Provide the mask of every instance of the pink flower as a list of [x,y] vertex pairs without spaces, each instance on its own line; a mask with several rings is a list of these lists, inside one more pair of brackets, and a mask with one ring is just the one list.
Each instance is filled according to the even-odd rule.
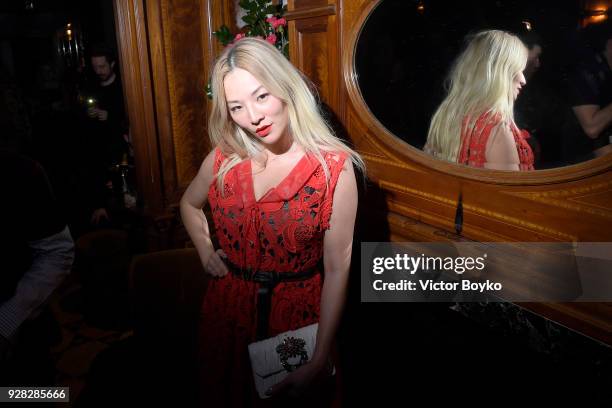
[[246,37],[246,34],[242,33],[237,33],[233,41],[235,42],[241,39]]
[[273,28],[275,29],[280,26],[286,26],[287,24],[287,22],[285,18],[281,18],[276,20],[276,25],[273,24]]
[[271,34],[269,34],[266,38],[266,42],[267,40],[270,44],[275,45],[277,38],[275,34],[273,33]]
[[285,18],[280,18],[280,19],[273,16],[267,18],[266,21],[267,22],[273,26],[271,27],[275,30],[280,26],[285,26],[287,23]]

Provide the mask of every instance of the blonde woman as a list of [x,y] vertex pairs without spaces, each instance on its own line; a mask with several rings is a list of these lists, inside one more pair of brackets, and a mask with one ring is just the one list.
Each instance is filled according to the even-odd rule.
[[[213,150],[205,159],[197,175],[185,192],[180,205],[182,218],[206,271],[212,276],[203,302],[200,336],[203,402],[209,406],[244,406],[256,401],[247,347],[250,342],[319,322],[316,348],[309,362],[291,373],[280,383],[267,390],[273,401],[287,395],[309,394],[310,386],[327,375],[335,336],[345,300],[357,203],[357,192],[353,164],[363,171],[363,162],[359,155],[336,138],[321,116],[315,99],[303,77],[274,47],[259,39],[245,37],[226,49],[215,63],[212,73],[213,98],[209,126]],[[214,247],[207,220],[201,210],[209,202],[219,247]],[[259,280],[263,276],[272,279],[266,283]]]
[[442,159],[471,166],[502,170],[533,170],[533,153],[526,140],[529,136],[528,132],[519,130],[515,124],[513,111],[514,103],[521,89],[527,83],[523,74],[527,61],[528,50],[518,37],[503,31],[490,30],[480,32],[474,35],[463,52],[455,62],[448,78],[448,94],[432,118],[427,141],[424,150]]

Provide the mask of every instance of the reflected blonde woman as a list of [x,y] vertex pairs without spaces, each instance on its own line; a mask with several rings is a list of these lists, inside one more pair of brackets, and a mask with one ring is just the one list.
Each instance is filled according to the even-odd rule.
[[448,80],[448,94],[432,118],[427,141],[424,150],[439,158],[471,166],[502,170],[533,170],[533,153],[526,140],[529,136],[528,132],[519,130],[515,124],[513,111],[514,103],[521,89],[527,83],[523,74],[527,61],[528,50],[518,37],[507,32],[496,30],[478,32],[470,40],[466,48],[453,64]]

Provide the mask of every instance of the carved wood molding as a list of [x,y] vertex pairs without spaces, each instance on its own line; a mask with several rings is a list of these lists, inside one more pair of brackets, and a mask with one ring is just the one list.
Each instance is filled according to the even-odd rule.
[[[526,220],[497,211],[493,211],[485,207],[468,204],[463,205],[464,218],[475,216],[483,217],[490,221],[494,221],[498,223],[498,228],[503,227],[537,232],[548,239],[544,239],[544,241],[562,241],[573,242],[577,241],[577,237],[557,229]],[[383,189],[414,197],[436,203],[442,207],[447,207],[447,214],[453,217],[457,206],[457,200],[449,199],[448,197],[410,187],[408,185],[392,183],[387,181],[381,180],[379,184]],[[440,219],[439,214],[430,213],[423,207],[416,209],[411,208],[408,212],[410,214],[405,214],[425,221],[434,225],[440,224]],[[511,235],[498,233],[496,238],[504,238],[503,241],[512,241]],[[399,204],[394,203],[390,206],[390,210],[397,209],[405,209],[410,208]],[[446,220],[452,222],[442,223],[453,228],[452,218]],[[478,236],[479,241],[484,237]],[[494,227],[490,223],[488,227]],[[490,233],[485,235],[493,236]]]
[[336,14],[336,4],[329,4],[324,6],[314,7],[288,11],[284,16],[288,21],[295,20],[304,19],[334,15]]
[[[170,110],[172,121],[172,139],[174,146],[176,170],[176,189],[183,190],[195,175],[197,168],[205,153],[205,136],[200,140],[193,137],[194,131],[204,135],[206,127],[204,119],[206,104],[205,100],[204,57],[202,53],[204,48],[201,43],[201,21],[192,18],[193,14],[200,15],[201,2],[189,2],[174,0],[162,0],[162,24],[164,39],[165,61],[168,73],[167,78],[170,100]],[[184,41],[191,37],[193,42],[188,44]]]
[[417,172],[424,172],[423,169],[414,166],[409,163],[395,161],[393,157],[379,155],[375,155],[370,153],[361,153],[363,158],[369,162],[380,164],[380,165],[391,166],[398,169],[409,170]]
[[548,191],[524,192],[507,192],[507,194],[528,199],[578,213],[587,214],[612,220],[612,208],[609,203],[612,203],[612,181],[608,180],[584,186]]
[[119,47],[119,59],[127,110],[136,158],[136,171],[137,181],[145,206],[145,212],[156,213],[161,210],[163,198],[161,187],[161,175],[158,157],[157,139],[149,61],[149,47],[147,35],[145,8],[142,0],[115,0],[113,3],[117,38]]
[[212,35],[214,28],[225,24],[232,26],[234,16],[232,15],[233,3],[222,0],[200,0],[195,2],[188,0],[152,0],[148,5],[148,25],[152,46],[151,54],[158,123],[161,164],[164,176],[165,206],[170,206],[177,203],[189,182],[193,179],[204,157],[210,149],[209,140],[207,133],[207,116],[209,102],[205,94],[205,88],[213,61],[223,47]]
[[161,26],[163,34],[163,54],[166,70],[166,84],[168,92],[169,103],[167,108],[167,112],[170,116],[170,122],[171,132],[167,136],[172,148],[171,153],[169,157],[174,168],[173,177],[173,189],[177,188],[180,184],[180,176],[176,173],[180,173],[181,161],[180,147],[177,141],[177,136],[180,132],[180,128],[178,127],[176,85],[175,72],[172,57],[172,45],[168,6],[168,0],[161,0]]
[[341,44],[336,16],[336,2],[324,0],[289,0],[288,5],[289,35],[290,39],[289,48],[291,61],[318,86],[321,99],[331,108],[337,118],[342,122],[344,118],[344,93],[341,79],[338,55]]
[[155,98],[155,102],[157,125],[162,169],[164,188],[164,208],[172,200],[171,196],[177,185],[176,171],[175,150],[173,138],[173,127],[174,119],[171,104],[173,90],[168,80],[168,67],[167,60],[168,46],[165,40],[163,4],[163,0],[150,0],[147,4],[147,12],[150,52]]

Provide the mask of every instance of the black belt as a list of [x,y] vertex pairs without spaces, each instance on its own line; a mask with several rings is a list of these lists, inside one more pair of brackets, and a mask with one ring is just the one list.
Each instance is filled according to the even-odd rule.
[[302,281],[310,278],[316,274],[319,269],[318,265],[304,271],[294,273],[290,272],[284,272],[280,273],[275,271],[265,272],[267,271],[254,271],[249,268],[242,268],[226,260],[225,261],[228,269],[234,276],[244,280],[255,282],[261,284],[258,290],[257,307],[257,340],[261,340],[268,337],[268,329],[269,317],[271,310],[271,303],[273,290],[276,285],[281,282]]

